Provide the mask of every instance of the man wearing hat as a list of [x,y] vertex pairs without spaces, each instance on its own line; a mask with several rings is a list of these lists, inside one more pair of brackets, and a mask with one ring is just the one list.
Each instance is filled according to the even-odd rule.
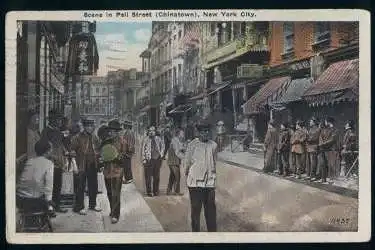
[[277,148],[278,134],[273,120],[270,120],[268,125],[268,129],[265,137],[264,144],[265,157],[264,162],[264,166],[263,171],[267,173],[272,172],[275,170],[276,160],[277,154]]
[[325,119],[325,125],[320,134],[318,147],[321,154],[321,161],[320,165],[321,169],[320,173],[322,178],[321,182],[327,185],[327,177],[331,178],[334,177],[337,166],[338,152],[337,153],[338,147],[338,134],[337,130],[334,126],[334,120],[331,116]]
[[278,143],[278,157],[279,175],[283,175],[286,176],[290,174],[289,163],[290,140],[290,134],[288,128],[288,126],[286,122],[282,122],[280,126],[280,129]]
[[[163,141],[160,137],[156,135],[156,129],[154,126],[150,126],[148,135],[143,142],[142,149],[142,160],[144,167],[146,187],[146,191],[148,196],[158,196],[159,194],[160,170],[162,162],[162,156],[164,155],[165,145]],[[152,191],[151,188],[151,179],[152,181]]]
[[345,128],[345,133],[343,138],[342,149],[341,153],[345,163],[345,174],[350,169],[353,164],[355,160],[355,152],[353,152],[357,150],[357,137],[354,128],[354,122],[350,120],[346,123]]
[[50,110],[48,117],[48,124],[41,134],[41,139],[49,141],[52,145],[52,153],[48,156],[54,164],[53,188],[52,197],[53,202],[55,206],[55,211],[57,212],[64,213],[68,211],[60,207],[61,199],[62,180],[64,168],[65,168],[67,159],[65,155],[66,150],[63,143],[64,139],[63,135],[60,130],[64,117],[61,113],[56,110]]
[[131,121],[126,120],[123,125],[124,129],[124,134],[123,134],[125,141],[128,145],[127,146],[127,151],[124,156],[124,178],[123,183],[128,184],[133,182],[132,165],[131,166],[132,160],[132,158],[135,152],[135,136],[132,130],[132,125]]
[[123,165],[124,160],[123,158],[128,150],[128,144],[123,136],[119,135],[122,129],[120,122],[117,120],[113,120],[108,123],[107,132],[108,130],[107,137],[102,141],[101,148],[102,155],[101,157],[103,162],[104,168],[103,174],[107,191],[107,195],[111,210],[110,215],[112,223],[117,223],[119,219],[120,214],[121,191],[123,174],[124,170]]
[[191,224],[193,232],[200,232],[200,217],[202,204],[204,208],[204,214],[208,232],[213,232],[217,231],[216,218],[215,189],[216,185],[216,172],[217,152],[218,148],[217,143],[210,139],[211,125],[205,121],[203,121],[196,125],[200,137],[194,139],[188,144],[183,164],[185,168],[185,174],[187,177],[187,184],[189,191],[191,206]]
[[89,209],[98,212],[102,210],[97,206],[96,199],[98,191],[98,165],[99,141],[98,137],[94,134],[95,124],[94,120],[83,119],[82,122],[83,128],[84,130],[72,138],[71,148],[76,154],[76,161],[78,168],[78,173],[75,174],[75,188],[76,186],[75,195],[75,203],[74,212],[80,213],[82,215],[86,215],[86,212],[84,204],[84,197],[86,182],[87,181],[89,200]]
[[321,130],[318,125],[317,123],[317,119],[313,116],[310,120],[310,127],[308,131],[306,142],[307,160],[309,164],[309,170],[307,174],[311,181],[315,180],[317,176],[318,156],[318,150],[319,138]]
[[291,139],[291,151],[295,156],[296,165],[296,169],[294,171],[296,175],[297,178],[300,179],[302,174],[305,172],[306,161],[305,160],[305,152],[306,154],[305,144],[307,136],[307,132],[304,127],[304,125],[302,121],[297,121],[296,124],[296,129]]

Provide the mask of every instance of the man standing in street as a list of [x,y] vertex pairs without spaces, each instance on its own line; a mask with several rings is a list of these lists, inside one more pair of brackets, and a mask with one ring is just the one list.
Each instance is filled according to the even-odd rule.
[[163,137],[165,145],[165,149],[163,157],[164,160],[166,156],[166,155],[168,152],[172,139],[172,134],[170,130],[170,126],[171,125],[167,124],[163,134]]
[[217,232],[216,215],[215,193],[216,181],[216,170],[217,152],[218,148],[217,143],[209,139],[210,129],[210,123],[202,122],[196,126],[200,137],[195,139],[188,144],[184,160],[185,174],[187,177],[187,184],[189,191],[191,206],[191,223],[193,232],[200,232],[200,217],[202,205],[204,206],[204,213],[208,232]]
[[[162,139],[158,136],[156,136],[156,129],[153,125],[149,129],[148,137],[145,138],[142,148],[142,161],[144,166],[146,187],[146,191],[148,196],[158,196],[159,194],[160,170],[162,162],[162,156],[164,155],[165,145]],[[153,184],[151,191],[151,179]]]
[[317,124],[317,120],[313,117],[310,121],[310,127],[307,135],[306,146],[307,155],[307,159],[309,163],[309,167],[310,171],[307,174],[311,181],[315,181],[317,176],[318,156],[318,148],[320,132],[320,129]]
[[64,116],[56,110],[50,110],[48,118],[48,124],[46,128],[42,131],[41,140],[45,140],[49,141],[52,145],[52,153],[48,156],[52,161],[54,165],[53,178],[53,186],[52,199],[55,205],[55,212],[65,213],[68,211],[60,207],[61,199],[61,193],[63,177],[63,172],[66,165],[66,161],[65,150],[63,142],[63,135],[60,130]]
[[356,134],[354,130],[354,122],[352,121],[348,121],[345,126],[345,133],[343,138],[342,149],[341,153],[345,163],[345,175],[348,172],[354,163],[356,154],[355,152],[357,149],[357,138]]
[[184,133],[182,129],[178,129],[177,128],[175,138],[174,136],[172,140],[168,152],[168,163],[170,170],[169,181],[167,189],[167,195],[171,195],[170,194],[172,190],[173,186],[175,186],[175,194],[177,195],[181,195],[180,190],[180,168],[181,160],[183,160],[184,155],[184,151],[185,151],[183,143],[184,137]]
[[288,176],[290,173],[289,166],[289,162],[290,142],[290,134],[286,123],[282,123],[280,126],[280,130],[278,144],[278,157],[279,175],[281,175]]
[[325,121],[325,125],[320,134],[318,147],[321,152],[321,161],[322,161],[320,165],[322,178],[321,182],[327,185],[327,177],[332,178],[334,177],[334,173],[336,169],[337,165],[337,154],[338,146],[337,148],[338,138],[338,133],[334,125],[334,120],[332,117],[328,117]]
[[297,121],[296,124],[296,129],[293,136],[291,140],[292,153],[296,154],[295,155],[296,165],[296,170],[295,170],[297,179],[300,179],[302,174],[305,172],[305,167],[306,163],[305,158],[305,144],[307,136],[307,134],[302,121]]
[[78,212],[82,215],[86,215],[86,212],[84,204],[84,196],[86,184],[86,180],[88,185],[89,203],[89,209],[100,213],[101,209],[96,205],[96,199],[98,191],[98,158],[99,140],[94,133],[94,121],[85,119],[82,121],[83,129],[85,130],[72,138],[71,147],[72,151],[75,151],[76,155],[76,161],[78,168],[78,173],[75,174],[74,180],[76,188],[75,192],[76,198],[74,212]]
[[271,119],[268,126],[268,128],[264,142],[264,151],[265,155],[264,162],[264,166],[263,171],[267,173],[272,172],[275,170],[276,161],[277,151],[276,152],[277,146],[278,136],[276,128],[274,127],[274,123]]
[[133,131],[132,130],[132,125],[131,121],[125,121],[124,124],[124,137],[125,141],[128,145],[127,146],[127,152],[126,150],[123,160],[124,158],[124,177],[123,182],[124,184],[128,184],[133,182],[132,165],[132,158],[135,152],[135,136]]
[[29,111],[29,120],[27,132],[27,158],[30,159],[36,156],[36,151],[35,153],[34,145],[40,140],[39,125],[39,116],[36,112],[32,111]]

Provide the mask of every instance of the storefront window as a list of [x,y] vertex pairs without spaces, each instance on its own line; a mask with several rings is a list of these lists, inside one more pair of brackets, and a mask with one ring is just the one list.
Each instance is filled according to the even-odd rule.
[[314,35],[315,43],[323,42],[330,39],[330,23],[328,22],[317,22],[315,25],[315,30]]
[[284,48],[283,50],[284,54],[292,53],[294,50],[294,24],[291,22],[285,22],[284,25],[283,29],[284,35]]

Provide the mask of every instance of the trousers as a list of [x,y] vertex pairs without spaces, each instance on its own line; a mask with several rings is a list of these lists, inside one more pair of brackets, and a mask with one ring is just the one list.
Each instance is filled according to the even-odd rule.
[[98,191],[98,186],[97,169],[93,166],[89,165],[86,171],[79,172],[79,173],[74,175],[74,183],[75,199],[75,203],[74,208],[73,210],[77,212],[85,208],[84,203],[84,197],[86,185],[86,181],[87,181],[89,201],[89,208],[95,208],[96,206],[96,199]]
[[59,208],[60,207],[61,199],[62,179],[63,175],[63,170],[60,168],[54,168],[53,179],[53,185],[52,200],[57,208]]
[[313,178],[317,177],[318,163],[318,153],[316,152],[308,152],[308,154],[309,170],[308,175]]
[[122,175],[121,177],[105,178],[105,183],[107,191],[107,194],[108,200],[110,204],[110,211],[111,209],[110,215],[111,217],[119,219],[120,215],[121,202],[121,195],[122,179]]
[[132,168],[132,159],[130,157],[126,157],[124,160],[123,164],[124,170],[124,177],[126,181],[132,180],[133,179]]
[[[159,159],[152,159],[150,160],[150,164],[144,168],[145,173],[146,191],[149,195],[150,194],[152,193],[157,195],[159,192],[160,174],[160,170],[162,161],[159,157]],[[151,181],[152,183],[152,190],[151,187]]]
[[285,174],[285,175],[289,174],[289,151],[282,151],[278,154],[279,168],[279,173],[281,174]]
[[169,183],[168,181],[167,193],[171,192],[173,187],[174,187],[175,192],[178,193],[180,192],[180,166],[178,165],[170,165],[169,168],[170,168]]
[[189,191],[191,206],[191,224],[193,232],[200,232],[200,217],[202,204],[204,208],[204,214],[207,228],[208,232],[217,232],[216,212],[215,193],[215,188],[209,188],[189,187]]

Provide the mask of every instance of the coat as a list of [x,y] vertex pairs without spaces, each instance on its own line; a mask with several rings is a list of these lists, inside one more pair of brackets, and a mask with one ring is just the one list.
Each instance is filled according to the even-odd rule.
[[279,134],[278,145],[278,151],[283,152],[288,151],[289,153],[290,149],[290,135],[289,131],[285,129],[286,130],[281,130]]
[[305,153],[305,144],[307,137],[307,131],[303,129],[299,128],[295,130],[295,131],[291,138],[291,149],[292,153],[302,154]]
[[177,166],[181,164],[181,160],[184,158],[184,154],[182,151],[184,150],[184,146],[183,144],[178,137],[174,137],[171,142],[171,144],[168,150],[168,165],[171,166]]
[[[71,150],[76,152],[76,161],[79,173],[80,172],[86,171],[86,166],[87,161],[91,161],[94,165],[91,167],[98,168],[99,143],[99,140],[97,136],[93,134],[90,135],[85,132],[80,132],[80,133],[74,136],[73,137],[71,143]],[[86,155],[89,151],[89,147],[93,148],[94,154],[92,155]],[[91,145],[90,145],[89,140],[91,136]]]
[[[151,159],[151,146],[152,140],[150,137],[146,137],[143,142],[142,149],[142,161],[150,161]],[[157,149],[161,157],[164,155],[165,145],[163,141],[159,136],[155,136],[155,140]]]
[[54,167],[64,169],[66,165],[67,157],[66,159],[65,154],[66,150],[63,143],[64,140],[63,135],[59,129],[48,126],[42,131],[41,138],[41,139],[46,140],[48,140],[52,145],[52,152],[50,156],[50,158],[54,164]]
[[315,126],[313,127],[311,127],[308,132],[306,142],[306,148],[307,152],[317,152],[318,149],[319,139],[320,134],[321,130],[319,127]]
[[336,128],[332,127],[327,127],[329,128],[323,128],[321,131],[319,139],[319,150],[322,151],[337,151],[338,149],[338,132]]
[[342,148],[346,150],[347,151],[353,151],[357,150],[357,137],[354,131],[355,130],[349,129],[347,131],[346,129],[344,136],[342,144]]
[[[123,173],[123,161],[118,159],[114,161],[110,162],[104,164],[104,169],[103,174],[106,179],[114,178],[118,178],[122,177]],[[118,137],[113,138],[110,143],[116,147],[118,151],[119,155],[119,157],[123,156],[129,149],[128,148],[129,143],[127,142],[125,137],[121,136],[116,136]]]
[[266,134],[265,140],[264,143],[265,151],[264,168],[266,171],[270,171],[274,170],[276,162],[276,152],[278,144],[277,145],[278,139],[278,134],[276,129],[274,128],[269,128]]

